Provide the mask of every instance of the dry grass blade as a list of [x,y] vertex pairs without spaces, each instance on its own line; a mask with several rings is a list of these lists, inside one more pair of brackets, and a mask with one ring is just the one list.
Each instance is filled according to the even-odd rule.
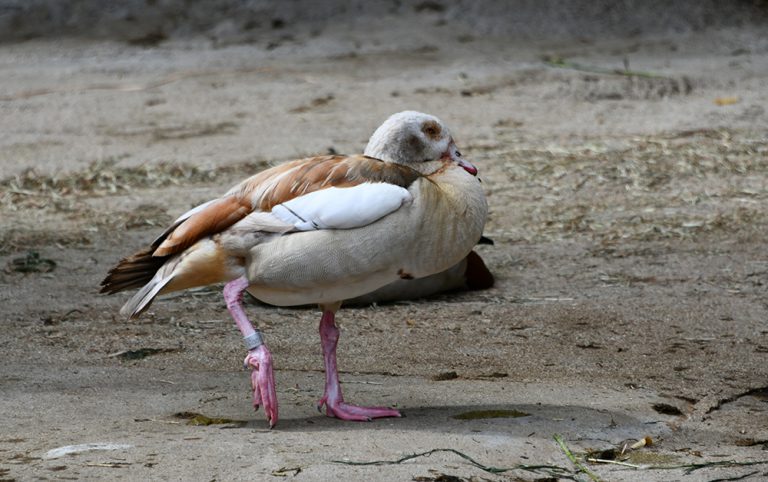
[[618,465],[632,468],[639,469],[643,468],[643,466],[626,462],[619,461],[615,460],[600,459],[594,458],[587,458],[586,460],[591,463],[596,463],[607,464]]
[[564,440],[559,434],[555,434],[553,438],[557,443],[566,456],[574,465],[578,470],[588,476],[592,481],[596,482],[600,482],[601,480],[598,476],[591,471],[580,462],[578,460],[573,454],[568,447]]
[[542,60],[547,65],[553,67],[591,73],[614,75],[619,75],[633,77],[656,78],[666,78],[666,77],[655,73],[631,70],[627,68],[621,69],[611,69],[594,66],[580,64],[575,62],[568,61],[561,57],[552,55],[545,55]]

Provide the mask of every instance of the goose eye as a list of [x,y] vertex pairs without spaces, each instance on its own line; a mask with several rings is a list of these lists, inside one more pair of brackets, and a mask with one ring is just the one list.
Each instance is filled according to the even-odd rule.
[[455,154],[457,157],[461,157],[462,155],[460,151],[458,149],[457,151],[456,149]]

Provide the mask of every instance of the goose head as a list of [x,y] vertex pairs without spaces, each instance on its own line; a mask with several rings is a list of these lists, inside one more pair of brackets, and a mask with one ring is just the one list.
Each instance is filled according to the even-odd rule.
[[435,116],[415,111],[404,111],[392,115],[373,133],[364,152],[366,156],[376,158],[384,161],[406,165],[424,174],[430,174],[438,170],[447,162],[454,163],[472,175],[477,175],[477,168],[464,158],[458,149],[448,128]]

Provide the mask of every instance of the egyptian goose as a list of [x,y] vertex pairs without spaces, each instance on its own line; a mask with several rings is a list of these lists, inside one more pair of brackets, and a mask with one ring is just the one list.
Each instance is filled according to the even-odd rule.
[[252,368],[253,403],[256,409],[263,404],[271,427],[279,420],[271,353],[248,319],[241,303],[244,290],[268,304],[282,306],[317,304],[323,310],[319,328],[326,372],[325,392],[316,407],[326,406],[327,415],[347,420],[369,420],[373,418],[402,416],[396,409],[358,406],[344,403],[337,372],[336,349],[339,333],[333,318],[342,301],[364,295],[393,282],[426,277],[447,270],[463,260],[481,238],[487,214],[487,202],[474,166],[460,154],[448,129],[434,116],[408,110],[390,116],[373,134],[363,155],[315,157],[293,161],[265,170],[241,182],[222,197],[203,204],[182,215],[148,247],[120,261],[101,283],[103,293],[141,288],[120,310],[133,318],[144,311],[158,294],[226,281],[223,292],[227,307],[245,340],[248,351],[244,364]]

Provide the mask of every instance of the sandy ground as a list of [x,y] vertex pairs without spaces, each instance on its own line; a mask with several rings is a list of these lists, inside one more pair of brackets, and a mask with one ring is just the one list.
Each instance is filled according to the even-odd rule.
[[[768,302],[768,243],[768,44],[763,29],[748,27],[597,41],[526,42],[474,35],[422,16],[381,29],[364,27],[275,35],[271,41],[214,47],[205,41],[169,41],[151,47],[105,42],[37,40],[0,46],[0,311],[0,480],[330,480],[532,480],[548,476],[586,479],[553,439],[558,433],[583,464],[604,480],[709,480],[727,477],[768,478],[768,465],[725,465],[725,461],[768,461]],[[311,154],[360,152],[373,129],[389,114],[406,108],[435,113],[451,126],[465,154],[480,167],[492,211],[485,231],[497,244],[478,248],[498,279],[494,289],[389,305],[342,310],[339,358],[347,398],[357,403],[397,405],[407,418],[352,424],[324,417],[313,409],[324,379],[314,309],[274,309],[253,303],[247,309],[265,332],[275,358],[282,421],[273,431],[251,406],[240,338],[228,317],[217,286],[157,301],[148,316],[129,322],[116,313],[127,296],[98,296],[98,281],[116,260],[140,247],[182,211],[226,190],[231,184],[269,163]],[[514,469],[499,473],[485,471],[453,453],[441,452],[394,465],[352,466],[336,462],[388,460],[440,448],[454,449],[487,466]],[[642,468],[584,462],[585,454],[615,449],[647,436],[654,442],[618,458]],[[51,448],[84,443],[123,444],[121,448],[49,458]],[[182,412],[227,419],[211,425],[190,425]],[[646,467],[706,464],[694,472]],[[627,67],[647,77],[598,72]],[[129,350],[143,350],[150,356],[131,360]]]

